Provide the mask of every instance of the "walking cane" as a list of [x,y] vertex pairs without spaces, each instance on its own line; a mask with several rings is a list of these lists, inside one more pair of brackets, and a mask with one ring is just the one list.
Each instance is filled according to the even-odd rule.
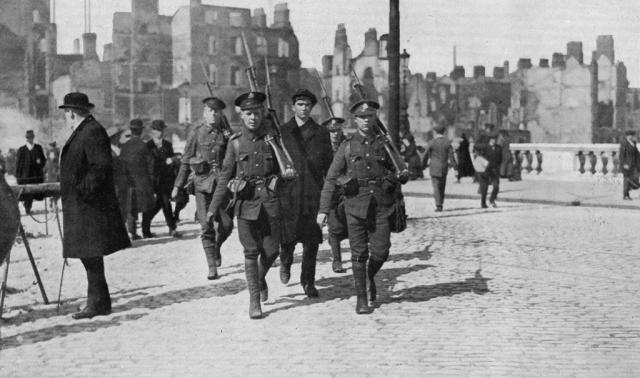
[[[61,302],[60,300],[64,274],[65,268],[65,267],[68,263],[66,257],[63,262],[60,281],[59,285],[59,289],[57,301],[57,313],[59,313]],[[59,218],[59,212],[57,202],[57,198],[54,203],[56,218],[56,220],[59,232],[61,238],[61,242],[63,242],[63,236]]]

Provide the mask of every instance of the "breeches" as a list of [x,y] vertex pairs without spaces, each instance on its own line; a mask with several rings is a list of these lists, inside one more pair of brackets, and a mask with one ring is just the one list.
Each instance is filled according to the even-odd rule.
[[365,262],[371,254],[371,259],[383,262],[387,260],[391,244],[390,239],[390,226],[388,217],[375,208],[370,208],[366,219],[359,218],[352,215],[347,212],[346,216],[349,240],[352,257],[352,261],[361,262]]
[[243,219],[238,217],[237,220],[238,233],[241,245],[243,246],[245,258],[250,259],[256,259],[262,252],[268,257],[272,257],[279,253],[280,245],[280,219],[269,217],[263,208],[257,220],[251,220]]

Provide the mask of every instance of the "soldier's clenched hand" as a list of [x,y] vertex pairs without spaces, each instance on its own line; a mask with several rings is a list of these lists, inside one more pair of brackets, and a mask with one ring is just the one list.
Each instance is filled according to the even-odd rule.
[[319,227],[321,228],[326,224],[327,220],[327,215],[322,213],[318,213],[316,221]]

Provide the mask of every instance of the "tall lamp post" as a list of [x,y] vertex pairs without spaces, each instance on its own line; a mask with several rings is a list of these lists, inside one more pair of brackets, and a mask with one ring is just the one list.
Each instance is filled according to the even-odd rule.
[[410,55],[404,48],[403,51],[399,56],[400,60],[400,69],[402,73],[402,84],[403,94],[401,106],[400,118],[399,131],[407,132],[409,131],[408,116],[408,103],[407,88],[409,72],[409,63]]
[[389,98],[388,121],[388,127],[390,135],[394,143],[398,144],[398,136],[400,116],[400,92],[400,66],[399,52],[400,32],[400,19],[399,0],[389,0],[390,9],[389,18],[389,37],[387,47],[387,54],[389,61]]

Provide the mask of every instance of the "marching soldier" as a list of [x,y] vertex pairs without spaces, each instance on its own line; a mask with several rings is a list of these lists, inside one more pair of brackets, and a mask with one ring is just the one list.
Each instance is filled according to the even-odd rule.
[[[294,216],[283,218],[283,227],[291,227],[295,235],[292,241],[283,241],[280,257],[282,261],[280,275],[282,283],[288,283],[290,276],[290,270],[296,243],[303,243],[303,249],[300,282],[306,295],[310,297],[318,297],[318,292],[315,286],[315,276],[317,252],[322,241],[322,231],[315,221],[318,211],[318,206],[325,175],[331,163],[333,153],[328,130],[317,124],[310,116],[311,112],[317,102],[316,95],[305,89],[300,89],[292,97],[292,109],[294,113],[294,117],[282,126],[282,139],[284,146],[290,153],[298,175],[297,179],[292,184],[294,188]],[[289,219],[294,221],[292,225],[285,224]]]
[[222,169],[207,216],[215,219],[219,214],[229,187],[233,197],[231,205],[237,218],[238,235],[244,250],[245,260],[245,271],[250,300],[249,315],[251,319],[262,318],[262,312],[260,303],[261,299],[265,300],[269,293],[264,278],[278,255],[281,239],[280,219],[281,211],[277,190],[278,182],[282,176],[290,176],[291,172],[281,170],[281,152],[269,132],[269,128],[265,119],[263,102],[266,98],[265,94],[258,92],[248,92],[238,97],[234,104],[242,109],[240,115],[243,122],[243,129],[231,138],[224,160]]
[[348,234],[352,256],[352,266],[357,298],[356,313],[365,314],[372,312],[367,300],[366,280],[367,276],[367,260],[369,260],[368,273],[370,288],[370,297],[373,302],[376,298],[376,289],[374,277],[389,256],[391,224],[389,219],[394,213],[394,204],[400,190],[400,182],[406,182],[406,177],[402,176],[400,181],[394,170],[393,161],[401,157],[389,155],[386,150],[384,136],[378,134],[376,128],[378,103],[370,100],[362,100],[353,105],[350,111],[354,116],[359,130],[343,142],[337,152],[329,169],[322,193],[317,221],[320,225],[326,223],[337,181],[343,186],[345,196],[344,205],[347,222]]
[[[227,105],[221,100],[214,97],[208,97],[203,100],[204,105],[203,114],[203,123],[192,130],[188,137],[180,167],[171,196],[175,199],[187,183],[191,169],[194,173],[193,179],[196,201],[196,212],[201,228],[201,239],[209,269],[208,280],[214,280],[219,278],[217,269],[221,264],[220,246],[230,233],[229,226],[223,227],[217,221],[215,225],[207,219],[207,209],[210,205],[214,189],[220,173],[220,167],[226,151],[230,135],[230,131],[223,127],[223,110]],[[229,219],[222,220],[230,223]]]
[[[337,187],[332,200],[331,208],[329,212],[327,221],[328,233],[328,243],[332,251],[333,260],[332,265],[332,270],[336,273],[345,273],[346,271],[342,265],[342,259],[340,243],[348,237],[345,212],[344,211],[344,197],[341,188]],[[342,125],[345,121],[343,118],[335,117],[322,122],[322,126],[326,127],[329,131],[332,149],[335,155],[340,145],[346,139],[342,130]]]

